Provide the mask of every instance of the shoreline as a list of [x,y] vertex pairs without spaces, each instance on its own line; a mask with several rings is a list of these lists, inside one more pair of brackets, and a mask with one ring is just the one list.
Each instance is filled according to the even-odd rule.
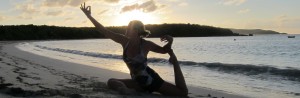
[[[19,88],[23,89],[18,91],[25,93],[25,95],[20,94],[15,97],[25,97],[26,93],[28,97],[42,96],[51,97],[57,96],[64,97],[80,96],[87,97],[123,97],[126,95],[120,95],[116,92],[109,89],[106,85],[106,81],[110,78],[130,78],[129,74],[124,73],[85,65],[69,62],[63,61],[56,59],[41,56],[23,51],[15,47],[16,44],[21,42],[14,42],[10,41],[6,42],[0,42],[0,71],[2,84],[12,83],[11,86],[0,87],[0,97],[2,94],[7,95],[14,95],[6,93],[13,91],[12,88]],[[196,87],[188,86],[189,90],[189,97],[211,98],[215,97],[220,98],[246,98],[245,96],[230,94],[224,92],[206,88],[200,87]],[[141,94],[143,95],[131,96],[125,96],[128,97],[165,97],[158,94]]]

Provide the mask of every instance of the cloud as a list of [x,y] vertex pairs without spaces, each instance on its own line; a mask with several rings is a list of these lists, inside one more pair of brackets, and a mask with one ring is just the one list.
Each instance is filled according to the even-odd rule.
[[282,15],[278,15],[274,17],[270,17],[267,19],[252,19],[247,21],[249,22],[245,22],[245,27],[243,28],[264,29],[275,30],[280,32],[289,33],[298,33],[300,30],[299,31],[300,22],[300,18],[298,17],[292,17],[284,14]]
[[4,16],[0,16],[0,21],[4,21],[6,18]]
[[136,3],[136,4],[125,6],[122,8],[121,13],[130,11],[135,10],[142,10],[144,12],[149,13],[147,12],[152,12],[158,9],[158,7],[160,6],[156,5],[156,3],[152,0],[145,2],[141,4]]
[[81,22],[82,24],[87,23],[87,20],[85,20]]
[[279,15],[273,18],[272,23],[273,24],[274,24],[273,30],[274,29],[276,29],[284,31],[286,33],[299,33],[300,29],[299,30],[300,24],[300,18],[298,17],[294,17],[284,14],[283,15]]
[[281,15],[277,17],[276,16],[274,20],[275,20],[277,26],[280,27],[285,26],[283,25],[291,20],[293,19],[291,19],[286,15]]
[[87,1],[88,0],[47,0],[43,1],[42,5],[48,7],[60,7],[69,6],[76,7],[83,3]]
[[158,6],[157,6],[153,0],[150,0],[150,1],[143,3],[138,7],[143,10],[145,12],[151,12],[156,10]]
[[37,14],[40,14],[41,10],[39,5],[38,4],[38,3],[33,0],[28,0],[26,1],[25,1],[21,3],[17,3],[14,8],[13,10],[16,11],[20,12],[19,15],[16,16],[16,18],[20,19],[24,19],[28,20],[29,19],[33,19],[34,16],[40,16]]
[[[87,1],[88,0],[69,0],[69,1],[68,5],[74,7],[80,6],[81,4]],[[65,1],[63,0],[58,0],[61,1]]]
[[17,16],[18,19],[23,19],[28,20],[33,19],[33,16],[30,16],[22,14],[22,15]]
[[138,4],[134,4],[132,5],[124,6],[122,9],[121,13],[124,12],[131,11],[137,9],[138,9],[139,4],[138,6]]
[[32,4],[18,4],[17,6],[16,4],[16,9],[24,13],[31,14],[38,13],[41,11],[37,10],[40,8],[38,8]]
[[101,15],[108,11],[108,9],[107,9],[105,10],[104,10],[98,13],[98,15]]
[[188,3],[184,2],[182,2],[177,5],[179,6],[188,6]]
[[110,3],[117,3],[121,0],[104,0],[105,2]]
[[71,17],[66,18],[63,20],[67,21],[72,20],[75,18]]
[[179,2],[181,0],[168,0],[166,1],[173,2]]
[[89,1],[94,2],[100,2],[113,3],[117,3],[121,0],[104,0],[100,1],[94,0],[44,0],[42,4],[43,6],[50,7],[62,7],[66,6],[77,7],[84,3],[85,2]]
[[236,5],[237,6],[242,4],[246,2],[246,0],[223,0],[218,3],[220,3],[224,5]]
[[239,14],[243,14],[247,13],[251,11],[250,9],[243,9],[238,11]]
[[47,15],[53,16],[57,16],[63,13],[60,9],[59,11],[51,11],[44,13]]

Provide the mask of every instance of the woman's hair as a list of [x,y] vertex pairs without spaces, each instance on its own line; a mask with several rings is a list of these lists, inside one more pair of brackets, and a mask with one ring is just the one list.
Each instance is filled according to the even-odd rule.
[[132,25],[133,29],[137,30],[138,33],[141,38],[143,38],[147,37],[151,34],[149,30],[146,30],[144,25],[141,21],[137,20],[134,20],[132,21],[128,24],[133,25],[133,27]]

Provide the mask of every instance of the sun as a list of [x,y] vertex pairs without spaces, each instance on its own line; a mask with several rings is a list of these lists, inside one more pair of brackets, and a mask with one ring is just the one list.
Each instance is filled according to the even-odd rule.
[[143,22],[145,24],[157,24],[159,22],[157,16],[156,16],[152,13],[146,13],[139,10],[134,10],[132,11],[121,13],[117,16],[117,18],[115,22],[116,25],[128,25],[129,22],[133,20],[139,20]]

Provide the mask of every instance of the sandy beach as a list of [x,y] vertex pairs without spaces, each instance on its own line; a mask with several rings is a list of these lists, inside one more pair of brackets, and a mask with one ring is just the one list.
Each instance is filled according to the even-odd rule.
[[[26,52],[19,49],[14,46],[19,42],[0,42],[0,98],[7,97],[71,97],[75,98],[86,97],[169,97],[167,96],[163,96],[157,93],[153,94],[147,94],[143,93],[133,96],[129,96],[121,95],[107,87],[106,82],[109,78],[130,78],[129,74],[103,69],[85,65],[69,62],[59,60],[45,57]],[[205,88],[195,87],[189,86],[189,97],[210,98],[247,98],[239,95],[230,94],[223,91],[219,91],[211,89]]]

